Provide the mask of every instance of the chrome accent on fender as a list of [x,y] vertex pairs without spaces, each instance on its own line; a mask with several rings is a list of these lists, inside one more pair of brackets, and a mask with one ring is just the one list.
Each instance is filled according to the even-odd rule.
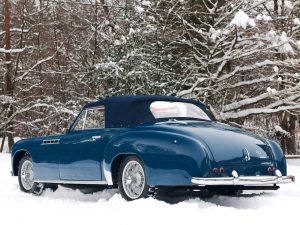
[[88,184],[103,185],[107,185],[107,182],[106,181],[92,180],[88,181],[80,180],[49,180],[35,179],[34,182],[39,183],[48,183],[65,184]]
[[239,179],[237,178],[239,178],[238,174],[234,169],[232,172],[233,179],[233,183],[236,185],[239,181]]
[[107,170],[104,169],[103,172],[104,170],[104,174],[107,184],[109,185],[113,185],[112,176],[111,172]]
[[103,137],[99,135],[100,136],[92,136],[92,140],[94,141],[99,140]]
[[238,174],[234,169],[232,172],[232,176],[235,178],[238,178]]
[[232,174],[233,177],[222,177],[204,178],[192,177],[191,181],[194,185],[195,184],[203,186],[208,185],[261,185],[269,185],[273,184],[290,183],[295,181],[295,176],[290,175],[288,176],[282,176],[282,173],[278,170],[275,171],[276,176],[239,176],[237,172],[233,169]]
[[276,176],[278,177],[282,177],[282,173],[277,169],[275,171]]
[[51,139],[47,140],[43,140],[42,145],[57,144],[59,144],[60,139]]

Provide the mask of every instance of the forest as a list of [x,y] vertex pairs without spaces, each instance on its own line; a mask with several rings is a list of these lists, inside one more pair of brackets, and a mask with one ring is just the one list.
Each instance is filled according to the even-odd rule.
[[204,102],[219,121],[249,130],[278,141],[286,154],[300,154],[299,136],[300,108],[300,0],[294,0],[148,0],[2,0],[0,4],[1,22],[0,39],[0,138],[7,138],[10,148],[14,142],[14,137],[30,137],[64,132],[85,103],[116,95],[170,95],[186,98],[192,98]]

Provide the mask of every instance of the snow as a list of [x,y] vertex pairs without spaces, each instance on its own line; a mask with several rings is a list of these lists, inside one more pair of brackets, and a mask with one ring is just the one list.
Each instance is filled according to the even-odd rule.
[[211,27],[209,31],[209,33],[210,37],[213,42],[216,42],[216,39],[220,37],[222,35],[222,31],[220,29],[216,30],[212,27]]
[[[278,1],[279,6],[278,11],[279,14],[283,13],[282,12],[282,8],[283,8],[285,12],[289,13],[293,10],[294,6],[293,8],[293,4],[292,2],[288,0],[283,0],[285,1]],[[261,1],[259,0],[258,3],[260,2],[264,3],[268,10],[274,10],[274,1],[272,0],[263,0]],[[282,2],[284,2],[284,7],[281,6]]]
[[115,40],[114,45],[117,46],[121,45],[121,42],[119,40]]
[[289,43],[289,37],[288,37],[286,32],[282,32],[281,35],[277,35],[275,31],[274,30],[270,30],[266,35],[267,40],[272,43],[273,46],[278,47],[278,52],[281,53],[289,53],[294,54],[294,51],[292,47]]
[[22,53],[25,49],[26,48],[18,49],[8,49],[0,48],[0,53],[9,53],[13,54],[14,53]]
[[140,7],[141,6],[136,6],[135,8],[136,12],[140,13],[140,14],[144,12],[144,8]]
[[239,10],[237,14],[236,14],[234,18],[230,23],[231,26],[236,25],[237,27],[241,27],[245,29],[247,28],[247,25],[249,25],[253,27],[255,26],[255,23],[253,19],[249,18],[249,17],[243,10]]
[[270,21],[273,19],[271,17],[266,15],[260,14],[256,17],[257,20],[262,21],[267,21],[265,22]]
[[277,35],[275,31],[271,29],[271,30],[267,32],[266,36],[268,41],[272,42],[276,40],[275,39],[276,35]]
[[148,16],[148,18],[149,20],[154,22],[155,21],[155,17],[151,16]]
[[289,40],[287,36],[286,32],[282,32],[282,34],[280,38],[281,46],[279,48],[279,53],[290,53],[294,54],[294,53],[293,49],[289,43]]
[[13,28],[12,29],[11,27],[10,32],[20,32],[27,33],[30,31],[27,29]]
[[274,94],[276,94],[277,91],[275,91],[277,90],[269,87],[267,88],[267,92]]
[[293,21],[294,25],[300,25],[300,19],[299,18],[295,18]]
[[285,136],[289,136],[290,134],[288,131],[284,130],[281,126],[277,125],[274,126],[275,131],[284,135]]
[[130,28],[129,31],[129,35],[131,35],[135,34],[135,30],[132,28]]
[[287,0],[284,1],[285,7],[289,12],[293,10],[294,6],[293,8],[293,3],[291,1]]
[[[299,179],[295,183],[282,185],[278,191],[260,191],[252,192],[248,191],[238,197],[216,196],[208,198],[201,198],[190,196],[166,198],[160,200],[152,198],[138,200],[131,202],[127,202],[114,190],[107,190],[101,191],[91,194],[84,194],[79,191],[61,187],[56,191],[46,190],[42,195],[38,197],[23,193],[19,189],[16,177],[11,177],[9,173],[10,169],[10,154],[0,154],[0,198],[1,224],[13,224],[32,225],[41,224],[45,225],[62,224],[126,224],[140,221],[144,224],[179,224],[196,223],[200,221],[204,223],[239,225],[242,223],[246,225],[261,224],[282,224],[287,222],[287,218],[290,225],[298,224],[299,215],[298,208],[300,198]],[[300,176],[300,160],[292,159],[288,161],[288,168],[289,174]]]
[[141,5],[149,7],[151,6],[151,1],[142,1]]

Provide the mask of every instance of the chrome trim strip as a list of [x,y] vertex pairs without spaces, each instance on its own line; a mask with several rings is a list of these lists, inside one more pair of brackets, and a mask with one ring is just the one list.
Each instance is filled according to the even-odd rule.
[[58,144],[59,144],[60,139],[46,139],[42,141],[42,145]]
[[92,140],[97,141],[95,140],[99,140],[103,137],[100,135],[96,135],[98,136],[92,136]]
[[107,185],[113,185],[112,176],[111,172],[105,169],[102,171],[104,171],[104,175],[107,183],[109,184]]
[[295,177],[291,175],[289,176],[282,176],[280,171],[278,170],[275,171],[276,176],[238,176],[238,174],[234,169],[232,172],[233,177],[224,177],[208,178],[204,178],[192,177],[191,181],[194,185],[195,184],[203,186],[208,185],[261,185],[279,184],[283,183],[291,183],[295,181]]
[[89,181],[79,180],[49,180],[35,179],[34,182],[41,183],[48,183],[65,184],[94,184],[103,185],[107,185],[107,182],[105,181],[93,180]]

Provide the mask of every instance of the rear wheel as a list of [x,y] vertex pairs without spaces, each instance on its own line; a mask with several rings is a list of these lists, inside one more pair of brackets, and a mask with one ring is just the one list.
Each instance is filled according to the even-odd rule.
[[43,184],[41,184],[34,182],[34,176],[33,169],[32,158],[28,155],[24,155],[19,164],[18,171],[18,179],[21,192],[22,191],[26,193],[31,193],[36,195],[40,195],[42,193],[43,189]]
[[128,156],[122,161],[119,169],[118,178],[118,183],[119,191],[123,198],[130,201],[131,200],[148,197],[149,187],[146,182],[146,178],[144,168],[143,162],[137,157],[135,156]]

